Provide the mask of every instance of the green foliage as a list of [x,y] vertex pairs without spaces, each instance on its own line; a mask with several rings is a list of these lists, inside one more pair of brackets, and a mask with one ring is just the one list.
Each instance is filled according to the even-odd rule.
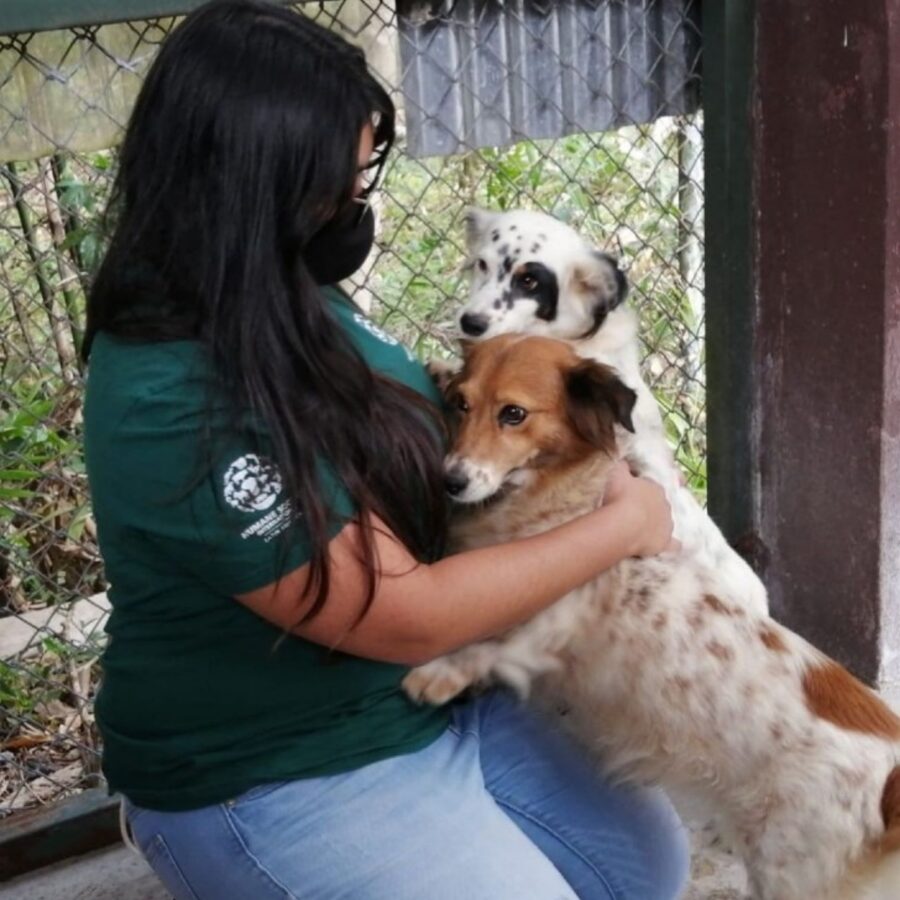
[[[11,666],[0,660],[0,708],[8,713],[12,719],[32,713],[36,705],[45,697],[37,691],[32,679],[28,678],[25,672],[20,668]],[[10,723],[0,723],[0,727],[7,732],[10,728]]]
[[0,581],[0,615],[3,609],[16,610],[60,602],[103,589],[102,571],[92,536],[85,531],[90,528],[90,515],[80,430],[75,421],[80,400],[74,389],[63,390],[57,385],[39,385],[23,379],[8,388],[0,406],[0,559],[5,577]]
[[68,673],[73,669],[92,665],[97,659],[101,650],[98,639],[76,647],[53,635],[35,641],[26,653],[27,659],[13,664],[0,660],[0,736],[14,733],[26,722],[33,730],[49,724],[49,720],[76,708],[83,698],[74,696]]
[[109,180],[113,159],[111,150],[89,155],[80,166],[61,166],[61,173],[56,183],[60,206],[66,213],[70,225],[65,238],[60,245],[60,250],[71,252],[84,272],[93,274],[101,259],[105,237],[103,213],[109,190]]

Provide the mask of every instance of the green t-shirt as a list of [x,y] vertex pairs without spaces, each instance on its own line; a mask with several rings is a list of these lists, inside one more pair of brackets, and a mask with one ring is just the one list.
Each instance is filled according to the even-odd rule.
[[[184,810],[224,801],[258,784],[344,771],[426,746],[446,728],[445,712],[413,705],[399,689],[406,667],[351,657],[283,633],[232,598],[265,585],[309,560],[309,547],[301,521],[290,522],[277,468],[257,447],[241,446],[232,437],[215,453],[211,470],[197,482],[205,434],[209,364],[202,344],[195,342],[128,343],[100,333],[93,344],[85,402],[85,441],[88,473],[112,608],[96,713],[104,744],[104,771],[110,785],[137,804],[159,810]],[[336,317],[370,365],[437,401],[436,392],[424,369],[407,349],[372,323],[336,290],[326,290]],[[334,519],[333,534],[353,515],[352,504],[326,464],[321,464],[321,490]]]

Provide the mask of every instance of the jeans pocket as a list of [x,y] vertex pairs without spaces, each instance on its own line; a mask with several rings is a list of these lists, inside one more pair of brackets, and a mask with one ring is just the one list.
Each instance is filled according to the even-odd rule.
[[162,835],[157,833],[151,839],[147,845],[141,848],[142,854],[153,871],[171,895],[177,900],[201,900],[191,887],[173,856]]
[[262,784],[250,789],[232,800],[227,805],[232,808],[241,807],[250,804],[265,797],[289,783],[288,781],[276,781]]

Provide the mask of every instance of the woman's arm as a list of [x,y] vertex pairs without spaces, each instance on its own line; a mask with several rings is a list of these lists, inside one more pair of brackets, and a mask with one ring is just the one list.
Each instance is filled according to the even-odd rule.
[[603,506],[577,519],[533,537],[461,553],[432,564],[418,564],[380,521],[374,520],[375,542],[382,574],[377,584],[375,599],[365,616],[356,624],[366,590],[366,574],[359,557],[360,526],[349,523],[330,543],[331,583],[325,605],[313,619],[297,626],[312,599],[300,600],[308,575],[308,565],[298,568],[275,583],[238,596],[238,600],[269,621],[304,638],[357,656],[417,666],[467,644],[499,633],[527,619],[628,556],[653,555],[668,547],[672,528],[669,510],[661,488],[655,483],[620,473]]

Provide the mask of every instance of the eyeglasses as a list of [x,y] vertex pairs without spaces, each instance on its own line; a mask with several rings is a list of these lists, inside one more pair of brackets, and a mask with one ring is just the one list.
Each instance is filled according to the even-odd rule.
[[362,187],[357,196],[367,200],[372,193],[377,187],[381,177],[387,158],[387,146],[374,151],[372,157],[369,162],[359,169],[359,176]]
[[354,202],[360,205],[359,221],[361,221],[370,203],[371,196],[377,188],[384,169],[389,149],[386,146],[376,150],[368,163],[359,169],[360,189],[353,198]]

